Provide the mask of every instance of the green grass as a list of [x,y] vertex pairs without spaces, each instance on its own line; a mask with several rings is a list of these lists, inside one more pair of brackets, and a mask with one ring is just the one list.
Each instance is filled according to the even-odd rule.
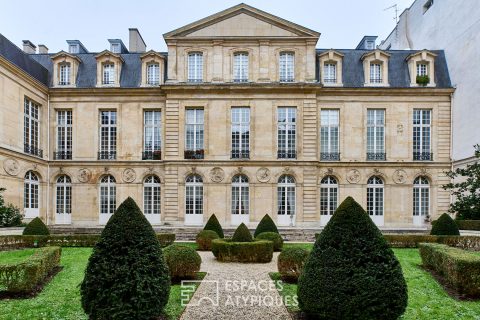
[[5,251],[0,251],[0,264],[12,264],[24,261],[25,260],[32,255],[35,251],[35,249],[27,249],[23,250]]
[[[40,320],[74,319],[75,320],[88,319],[81,307],[79,285],[83,279],[84,273],[88,259],[92,252],[92,248],[62,248],[61,266],[63,266],[63,270],[56,275],[52,280],[37,297],[30,299],[0,300],[0,319],[5,320],[29,320],[33,319]],[[180,303],[181,299],[180,294],[180,284],[172,285],[168,304],[165,309],[165,313],[168,319],[178,319],[184,308]],[[10,257],[28,256],[27,252],[33,253],[33,249],[4,252],[0,252],[0,261],[4,262],[4,257]],[[203,279],[204,274],[200,275]]]
[[[427,272],[420,267],[421,263],[421,259],[417,249],[394,249],[395,254],[400,261],[408,287],[408,293],[409,297],[407,309],[401,320],[429,320],[433,319],[438,320],[463,319],[480,319],[480,301],[459,301],[449,296],[438,282]],[[296,295],[297,285],[282,283],[283,289],[280,293],[283,296],[292,296]],[[311,249],[313,245],[301,243],[286,243],[283,247],[296,246]],[[275,272],[270,274],[273,280],[279,280],[279,274]],[[291,307],[288,309],[293,312],[299,311],[298,307]]]

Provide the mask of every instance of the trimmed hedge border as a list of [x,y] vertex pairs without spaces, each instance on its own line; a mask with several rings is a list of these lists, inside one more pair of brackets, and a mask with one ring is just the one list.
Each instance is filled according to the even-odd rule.
[[217,259],[218,260],[224,262],[234,262],[257,263],[267,263],[271,261],[273,256],[273,241],[261,240],[249,242],[232,242],[231,239],[216,239],[212,241],[212,252]]
[[424,266],[435,271],[442,276],[443,276],[447,283],[461,293],[476,297],[480,296],[480,256],[467,251],[441,244],[421,243],[419,249],[422,260]]
[[61,248],[57,246],[51,246],[53,247],[48,247],[37,249],[35,253],[24,261],[14,264],[8,264],[0,265],[0,289],[4,289],[8,292],[16,293],[21,292],[30,292],[34,290],[38,284],[42,282],[59,264],[61,255]]
[[455,221],[457,225],[460,230],[469,230],[480,231],[480,220],[455,220]]
[[[0,250],[5,249],[30,248],[33,247],[55,246],[66,247],[94,247],[97,242],[100,238],[100,235],[60,235],[38,236],[8,235],[10,236],[0,236]],[[165,247],[171,244],[175,241],[175,234],[169,233],[158,233],[156,235],[162,247]],[[36,241],[37,245],[34,245]]]

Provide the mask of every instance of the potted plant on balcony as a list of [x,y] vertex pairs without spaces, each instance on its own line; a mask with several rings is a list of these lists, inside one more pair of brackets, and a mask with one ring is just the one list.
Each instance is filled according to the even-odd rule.
[[421,86],[427,86],[430,81],[430,79],[428,75],[417,75],[416,78],[416,83]]

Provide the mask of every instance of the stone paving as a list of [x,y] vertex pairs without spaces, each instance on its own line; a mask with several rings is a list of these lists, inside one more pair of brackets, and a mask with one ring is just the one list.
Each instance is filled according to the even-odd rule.
[[185,320],[210,319],[229,319],[244,320],[269,319],[274,320],[292,319],[285,307],[279,294],[268,274],[277,270],[277,261],[278,253],[275,253],[271,263],[261,264],[223,263],[217,261],[211,252],[199,252],[202,258],[201,270],[208,273],[189,302],[181,318]]

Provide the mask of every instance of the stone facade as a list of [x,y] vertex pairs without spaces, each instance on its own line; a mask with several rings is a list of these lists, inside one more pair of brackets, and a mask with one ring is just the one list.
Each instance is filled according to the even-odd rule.
[[[245,5],[239,5],[164,35],[168,48],[168,54],[150,53],[154,60],[163,63],[166,56],[166,82],[160,76],[160,85],[146,86],[144,61],[152,59],[138,57],[138,65],[142,75],[137,87],[122,87],[122,74],[116,74],[115,86],[102,87],[101,70],[93,71],[97,78],[91,87],[82,87],[79,80],[75,88],[41,83],[0,55],[0,161],[3,165],[0,174],[1,186],[6,188],[6,200],[19,207],[24,208],[24,176],[31,170],[39,177],[39,216],[51,225],[67,223],[73,226],[96,226],[104,222],[99,218],[100,204],[100,184],[103,176],[110,175],[115,179],[117,205],[130,195],[143,207],[145,178],[155,174],[161,181],[161,212],[155,224],[183,225],[189,224],[186,218],[186,178],[193,173],[203,179],[203,214],[196,223],[204,223],[213,212],[225,226],[238,224],[232,214],[232,179],[240,173],[248,178],[249,212],[245,221],[254,227],[266,212],[277,220],[279,178],[285,175],[293,177],[295,189],[295,215],[283,224],[301,227],[318,227],[321,223],[320,215],[321,181],[325,176],[334,176],[338,183],[338,204],[347,196],[352,196],[367,208],[367,182],[372,175],[382,178],[384,194],[383,209],[385,227],[413,227],[413,182],[419,175],[429,180],[429,215],[435,217],[448,209],[449,194],[440,187],[449,180],[443,172],[450,168],[450,110],[452,89],[448,87],[372,86],[323,85],[317,68],[324,55],[315,49],[318,33]],[[249,107],[250,118],[249,159],[232,159],[231,107]],[[385,110],[385,161],[367,161],[367,109]],[[431,110],[431,152],[434,156],[426,161],[413,161],[413,114],[415,109]],[[322,110],[339,110],[339,161],[321,159],[320,115]],[[186,111],[190,108],[202,108],[204,113],[204,159],[185,159],[186,141]],[[277,131],[278,107],[292,107],[296,109],[295,158],[279,159]],[[24,97],[40,104],[40,146],[44,153],[42,158],[24,153]],[[147,109],[161,111],[161,160],[141,160],[144,149],[144,113]],[[97,160],[100,149],[100,111],[117,111],[116,160]],[[72,111],[72,159],[54,160],[53,153],[57,151],[58,110]],[[71,212],[68,220],[57,214],[57,178],[65,174],[71,179]],[[294,53],[294,82],[284,83],[279,82],[279,54],[284,51]],[[189,52],[201,52],[203,56],[203,80],[198,83],[188,83],[188,56]],[[237,83],[233,82],[233,55],[237,52],[248,52],[248,82]],[[346,84],[349,70],[347,61],[343,61],[342,76]],[[120,72],[127,72],[128,55],[120,55],[126,57]],[[108,53],[103,52],[100,59],[108,59]],[[79,78],[83,72],[81,65],[78,70]],[[118,62],[121,56],[111,54]],[[86,58],[79,54],[81,60],[86,64]],[[367,66],[364,59],[357,64]]]

